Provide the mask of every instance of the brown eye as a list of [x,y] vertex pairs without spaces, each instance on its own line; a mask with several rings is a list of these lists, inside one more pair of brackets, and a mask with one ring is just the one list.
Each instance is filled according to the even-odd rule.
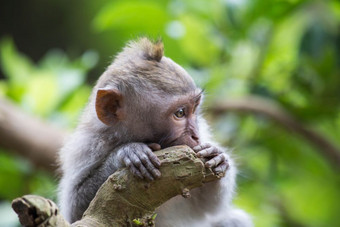
[[183,118],[185,115],[184,109],[182,108],[181,108],[175,112],[174,115],[178,118]]

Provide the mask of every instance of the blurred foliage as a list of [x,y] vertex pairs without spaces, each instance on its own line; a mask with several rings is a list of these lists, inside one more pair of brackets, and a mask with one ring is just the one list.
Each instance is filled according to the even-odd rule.
[[[45,118],[66,128],[74,127],[82,107],[86,102],[94,81],[127,40],[143,35],[163,38],[166,55],[183,65],[207,93],[206,102],[250,95],[258,95],[280,103],[304,124],[318,131],[340,148],[340,1],[320,0],[172,0],[154,1],[150,0],[82,1],[47,1],[35,0],[31,2],[22,1],[17,5],[8,0],[0,8],[0,19],[9,25],[0,30],[0,68],[4,79],[0,81],[0,94],[14,100],[28,112]],[[256,226],[340,226],[340,179],[339,174],[317,150],[301,137],[286,130],[263,116],[229,113],[218,119],[211,119],[215,134],[221,143],[233,147],[240,167],[238,195],[235,200],[235,204],[253,215]],[[0,155],[0,219],[0,226],[11,226],[8,201],[23,194],[34,193],[55,198],[55,178],[35,169],[26,161],[3,152]],[[15,18],[7,12],[17,11],[19,16]],[[23,18],[33,18],[24,24],[20,24]],[[42,9],[49,9],[49,15]]]
[[27,111],[38,115],[42,117],[48,118],[66,126],[70,125],[78,115],[80,108],[82,108],[90,92],[90,88],[84,84],[88,70],[94,66],[98,59],[97,53],[93,51],[87,51],[78,59],[71,62],[61,50],[50,50],[43,59],[37,64],[32,63],[27,57],[17,52],[12,41],[6,37],[0,44],[0,60],[3,72],[7,76],[7,80],[1,82],[2,94],[7,96],[20,104]]

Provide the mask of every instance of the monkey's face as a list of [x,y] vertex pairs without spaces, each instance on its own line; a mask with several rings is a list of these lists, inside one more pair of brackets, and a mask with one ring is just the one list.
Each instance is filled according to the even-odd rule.
[[[110,127],[114,128],[119,131],[124,131],[129,137],[128,139],[134,142],[156,143],[160,144],[162,148],[178,145],[187,145],[193,148],[199,144],[199,140],[197,118],[197,110],[201,100],[202,92],[199,88],[187,94],[169,97],[169,95],[165,96],[157,101],[150,103],[150,96],[140,97],[137,102],[135,97],[125,97],[119,91],[110,89],[99,89],[97,93],[96,102],[96,110],[98,118],[105,124]],[[116,126],[120,123],[121,128]]]
[[199,144],[199,138],[197,118],[197,110],[200,103],[201,97],[202,92],[200,91],[193,94],[183,96],[179,98],[172,102],[172,103],[163,116],[163,123],[160,128],[162,136],[158,142],[162,148],[168,147],[176,145],[187,145],[192,148]]

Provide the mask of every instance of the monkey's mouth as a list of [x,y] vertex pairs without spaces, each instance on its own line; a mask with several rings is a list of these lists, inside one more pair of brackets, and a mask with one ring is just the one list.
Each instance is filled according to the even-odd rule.
[[196,141],[192,139],[191,138],[189,135],[184,135],[180,137],[169,141],[165,141],[162,143],[160,143],[162,149],[169,147],[181,145],[186,145],[190,147],[191,148],[195,147],[195,146],[199,145],[199,141]]
[[174,139],[170,141],[165,141],[163,140],[159,141],[159,145],[160,144],[162,149],[163,149],[174,146],[178,145],[180,145],[176,143],[177,139]]

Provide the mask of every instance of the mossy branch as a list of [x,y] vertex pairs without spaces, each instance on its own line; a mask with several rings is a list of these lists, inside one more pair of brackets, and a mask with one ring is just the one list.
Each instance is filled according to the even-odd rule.
[[160,170],[162,174],[161,178],[152,182],[148,182],[133,177],[127,168],[113,173],[101,187],[85,212],[81,220],[76,222],[71,225],[64,220],[55,204],[49,200],[38,196],[29,195],[18,198],[13,201],[12,206],[19,217],[21,224],[25,226],[58,226],[62,227],[71,226],[80,226],[84,227],[89,226],[154,226],[154,222],[156,221],[154,213],[156,208],[173,197],[179,195],[186,197],[190,196],[189,190],[201,186],[205,183],[219,179],[210,169],[205,168],[203,163],[188,146],[177,146],[155,152],[161,161],[161,165]]

